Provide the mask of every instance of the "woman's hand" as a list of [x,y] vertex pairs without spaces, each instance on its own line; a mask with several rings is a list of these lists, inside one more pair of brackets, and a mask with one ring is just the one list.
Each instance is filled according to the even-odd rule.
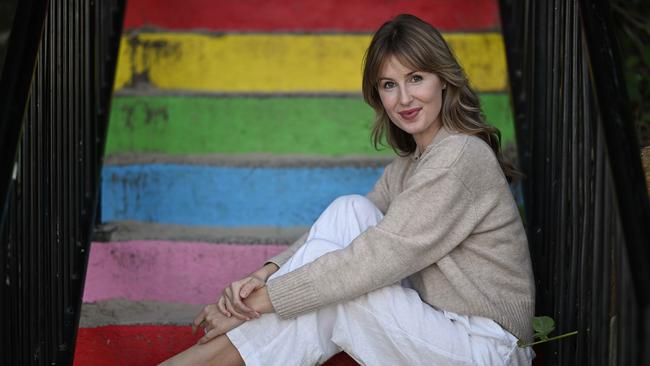
[[192,326],[192,334],[195,334],[198,328],[202,328],[204,333],[203,337],[199,339],[198,344],[203,344],[220,335],[224,334],[242,324],[245,321],[232,317],[226,317],[218,310],[216,304],[211,304],[204,307],[204,308],[197,316],[194,320]]
[[274,263],[269,263],[264,266],[250,275],[240,280],[234,282],[225,288],[216,305],[219,311],[224,315],[229,318],[234,315],[238,319],[244,321],[259,317],[261,315],[243,302],[252,293],[265,285],[266,281],[278,268]]
[[[192,326],[193,335],[196,332],[197,328],[202,327],[205,334],[197,343],[203,344],[220,335],[224,334],[245,322],[246,321],[233,317],[228,317],[221,313],[216,304],[210,304],[205,307],[197,316],[194,320]],[[259,289],[254,291],[247,301],[248,305],[254,311],[262,313],[270,313],[275,311],[270,300],[266,286],[264,286]]]

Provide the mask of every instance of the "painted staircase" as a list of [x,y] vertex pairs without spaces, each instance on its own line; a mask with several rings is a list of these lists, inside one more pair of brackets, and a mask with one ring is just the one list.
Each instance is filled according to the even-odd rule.
[[[393,15],[406,12],[415,14],[442,29],[479,93],[487,119],[501,129],[506,145],[513,143],[513,125],[506,93],[507,81],[503,43],[498,30],[497,0],[407,0],[315,1],[129,0],[126,15],[102,178],[101,217],[112,230],[109,241],[92,243],[75,358],[76,366],[131,365],[153,365],[192,345],[198,338],[191,335],[189,324],[203,304],[214,302],[224,286],[258,268],[269,257],[279,252],[303,232],[333,198],[343,194],[367,193],[393,155],[389,150],[377,152],[371,146],[369,136],[373,113],[360,96],[362,58],[372,32]],[[349,357],[339,353],[328,365],[355,365]]]

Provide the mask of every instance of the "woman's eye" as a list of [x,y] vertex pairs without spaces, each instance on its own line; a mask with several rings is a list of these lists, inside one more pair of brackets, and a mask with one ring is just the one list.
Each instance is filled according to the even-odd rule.
[[422,76],[420,75],[412,75],[411,80],[413,82],[418,82],[423,80]]
[[391,89],[395,87],[395,83],[390,81],[388,81],[384,83],[383,86],[384,89]]

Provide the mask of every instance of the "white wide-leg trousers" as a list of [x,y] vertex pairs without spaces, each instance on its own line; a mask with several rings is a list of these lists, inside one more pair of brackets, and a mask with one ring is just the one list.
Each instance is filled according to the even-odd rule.
[[[342,350],[362,365],[414,366],[419,365],[530,365],[533,355],[531,350],[518,348],[515,337],[490,319],[474,316],[463,316],[436,309],[421,301],[415,290],[395,284],[369,293],[347,302],[331,305],[293,319],[283,320],[275,314],[265,314],[228,332],[227,336],[238,350],[247,366],[307,366],[321,364]],[[271,278],[282,275],[310,262],[330,251],[342,249],[361,233],[381,220],[384,215],[364,196],[353,195],[338,198],[325,210],[311,228],[307,241]]]

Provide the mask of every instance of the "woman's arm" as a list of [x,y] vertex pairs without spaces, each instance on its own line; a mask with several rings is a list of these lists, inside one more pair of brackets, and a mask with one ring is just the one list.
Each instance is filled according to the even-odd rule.
[[263,287],[270,276],[280,268],[275,263],[266,263],[264,266],[244,278],[232,283],[225,288],[216,303],[216,307],[224,316],[229,317],[234,316],[241,320],[247,320],[258,316],[259,314],[253,309],[246,305],[244,301],[247,297],[257,289]]
[[269,296],[276,311],[282,318],[291,318],[336,302],[348,300],[396,282],[435,263],[450,252],[471,234],[477,223],[477,218],[473,202],[473,195],[451,169],[445,167],[428,169],[421,166],[407,183],[403,191],[393,199],[383,220],[376,226],[365,231],[346,248],[328,253],[313,262],[272,280],[267,284]]
[[271,313],[275,312],[268,293],[268,289],[265,285],[264,287],[258,289],[253,292],[246,301],[247,305],[254,309],[258,312],[262,314]]
[[[203,328],[204,336],[197,343],[202,344],[237,327],[247,321],[233,317],[228,317],[221,313],[215,304],[210,304],[203,309],[194,320],[192,326],[194,334],[198,328]],[[264,286],[253,291],[245,301],[246,305],[254,311],[260,314],[271,313],[275,311],[268,295],[267,287]]]
[[269,277],[279,269],[278,265],[272,262],[267,262],[265,265],[253,273],[253,274],[258,276],[262,278],[266,281]]

